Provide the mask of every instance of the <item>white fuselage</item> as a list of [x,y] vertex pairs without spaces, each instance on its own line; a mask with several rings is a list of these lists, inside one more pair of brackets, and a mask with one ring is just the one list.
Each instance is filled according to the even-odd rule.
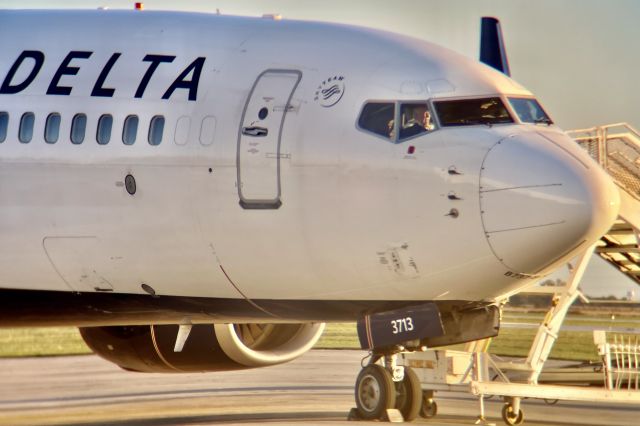
[[[144,283],[158,295],[229,299],[274,300],[411,301],[446,300],[491,301],[532,281],[596,241],[617,214],[617,192],[602,170],[555,126],[520,123],[439,128],[399,144],[358,129],[358,116],[366,101],[430,101],[453,98],[533,96],[528,91],[496,71],[432,44],[372,30],[325,24],[191,14],[110,11],[54,12],[0,12],[0,78],[13,87],[26,80],[38,61],[29,56],[6,81],[21,52],[41,52],[45,58],[29,85],[17,93],[0,93],[0,110],[10,114],[6,140],[0,144],[0,285],[2,289],[95,293],[145,294]],[[274,118],[269,125],[268,148],[240,131],[261,121],[250,117],[265,104]],[[324,105],[317,93],[328,81],[340,81],[341,98],[333,105]],[[86,136],[80,145],[70,142],[72,117],[86,113]],[[114,117],[109,143],[96,143],[98,120],[104,113]],[[125,145],[121,139],[126,116],[140,117],[135,144]],[[57,143],[44,142],[46,119],[52,112],[61,116]],[[33,138],[26,144],[19,140],[21,118],[26,111],[34,114]],[[154,146],[147,141],[153,116],[165,117],[161,144]],[[246,208],[239,202],[244,198],[278,199],[278,204]],[[144,87],[143,80],[153,62],[147,55],[163,55]],[[124,182],[127,175],[135,177],[136,193],[130,196]]]

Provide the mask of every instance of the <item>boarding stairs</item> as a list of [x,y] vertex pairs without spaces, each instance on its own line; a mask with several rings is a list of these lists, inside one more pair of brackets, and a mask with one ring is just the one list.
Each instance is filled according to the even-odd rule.
[[604,235],[595,249],[595,253],[606,261],[612,264],[623,273],[640,285],[640,132],[625,122],[571,131],[566,132],[599,163],[612,177],[620,189],[621,205],[619,216],[612,228]]

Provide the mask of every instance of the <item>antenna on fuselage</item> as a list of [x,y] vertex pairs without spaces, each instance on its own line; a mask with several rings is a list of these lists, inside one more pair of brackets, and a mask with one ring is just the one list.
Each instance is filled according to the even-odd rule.
[[497,18],[491,17],[481,17],[481,24],[480,47],[480,61],[502,72],[510,77],[510,72],[507,55],[504,43],[500,22]]

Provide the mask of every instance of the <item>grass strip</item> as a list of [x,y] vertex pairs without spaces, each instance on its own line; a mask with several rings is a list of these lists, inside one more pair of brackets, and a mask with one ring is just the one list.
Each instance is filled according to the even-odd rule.
[[[599,360],[596,347],[593,343],[592,333],[588,331],[583,332],[561,331],[552,351],[550,357],[556,359],[585,361],[589,360],[594,361]],[[526,357],[536,334],[537,329],[502,329],[499,336],[493,339],[489,351],[497,355],[505,356]],[[338,324],[328,324],[325,332],[315,347],[323,349],[360,349],[355,324],[351,323],[340,323]],[[451,349],[462,349],[463,345],[454,345]]]
[[[65,327],[53,327],[49,328],[28,328],[0,329],[0,357],[46,356],[86,354],[91,352],[80,336],[77,328]],[[588,331],[560,331],[559,338],[551,353],[551,358],[571,360],[598,360],[596,348],[593,342],[592,333]],[[498,355],[523,357],[527,355],[537,330],[532,328],[518,329],[503,328],[499,336],[493,339],[490,348],[490,352]],[[359,349],[359,345],[355,323],[335,323],[328,325],[323,335],[315,347],[322,349]],[[601,324],[605,330],[612,323],[603,319]],[[532,315],[531,319],[536,322],[541,321],[542,315]],[[462,348],[461,344],[454,348]],[[509,320],[507,315],[505,320]]]
[[22,328],[0,329],[0,357],[50,356],[55,355],[68,355],[87,354],[91,352],[82,339],[77,328],[69,327],[48,327],[44,328]]

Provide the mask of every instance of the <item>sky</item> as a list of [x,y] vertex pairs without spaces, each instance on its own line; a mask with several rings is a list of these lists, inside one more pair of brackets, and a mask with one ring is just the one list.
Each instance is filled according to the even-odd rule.
[[[640,1],[632,0],[399,0],[205,0],[149,0],[144,3],[146,10],[174,10],[216,12],[233,15],[258,16],[267,13],[280,13],[283,18],[335,22],[364,26],[405,34],[445,46],[473,58],[478,56],[480,16],[495,16],[501,20],[513,78],[536,94],[556,123],[565,130],[583,128],[624,121],[640,129],[640,78],[635,77],[640,66],[640,50],[637,46],[640,35]],[[581,286],[586,293],[593,296],[622,295],[637,286],[600,259],[593,259]],[[56,0],[0,0],[0,8],[133,8],[134,1]]]

